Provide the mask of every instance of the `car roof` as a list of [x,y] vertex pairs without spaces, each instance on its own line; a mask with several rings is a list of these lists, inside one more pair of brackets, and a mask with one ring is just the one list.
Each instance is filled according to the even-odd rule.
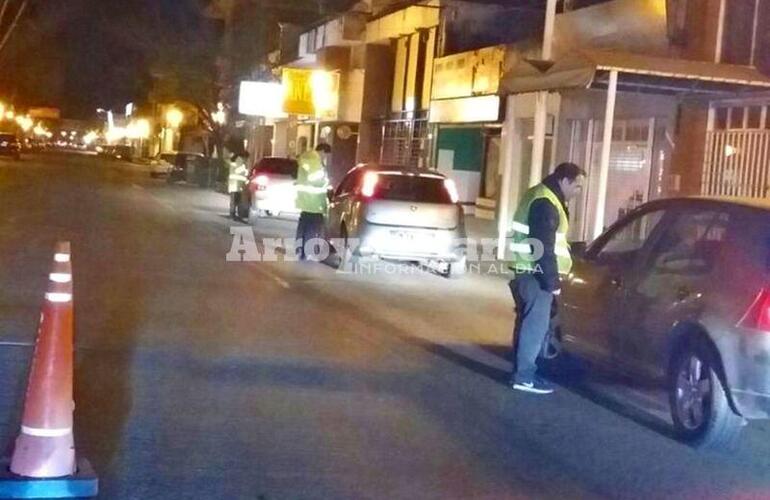
[[744,197],[718,196],[691,196],[687,197],[681,197],[665,198],[649,202],[647,205],[660,205],[677,204],[700,203],[707,203],[747,207],[750,208],[770,211],[770,199],[761,198],[763,199]]
[[383,165],[376,163],[362,163],[353,168],[356,169],[362,169],[380,172],[383,173],[390,173],[402,175],[416,175],[444,179],[446,177],[438,171],[422,168],[407,167],[395,165]]

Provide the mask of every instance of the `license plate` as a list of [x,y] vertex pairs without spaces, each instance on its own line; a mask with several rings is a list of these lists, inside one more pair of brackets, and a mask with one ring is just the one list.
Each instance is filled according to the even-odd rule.
[[394,238],[400,241],[411,242],[423,242],[432,241],[433,234],[429,233],[423,233],[411,231],[398,230],[394,230],[390,232]]

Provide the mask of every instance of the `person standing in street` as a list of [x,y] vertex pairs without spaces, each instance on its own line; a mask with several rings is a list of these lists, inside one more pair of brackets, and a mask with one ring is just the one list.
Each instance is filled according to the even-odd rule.
[[512,232],[509,249],[512,260],[510,267],[517,274],[509,284],[516,306],[516,322],[513,338],[513,372],[509,383],[513,389],[538,394],[548,394],[553,392],[551,385],[537,375],[537,358],[542,349],[549,327],[553,302],[560,293],[560,275],[568,274],[573,265],[567,240],[569,217],[567,203],[579,193],[586,173],[574,163],[562,163],[541,183],[526,192],[515,213],[511,228]]
[[296,235],[298,257],[302,260],[306,260],[305,243],[314,238],[319,238],[323,237],[324,220],[327,210],[328,199],[327,192],[330,184],[327,169],[328,160],[331,154],[331,147],[325,143],[321,143],[312,151],[306,151],[297,158],[298,164],[296,207],[300,212]]
[[248,180],[248,168],[246,163],[250,155],[245,151],[232,154],[229,164],[228,187],[228,191],[230,198],[230,217],[235,220],[240,219],[240,207],[242,192],[245,185]]

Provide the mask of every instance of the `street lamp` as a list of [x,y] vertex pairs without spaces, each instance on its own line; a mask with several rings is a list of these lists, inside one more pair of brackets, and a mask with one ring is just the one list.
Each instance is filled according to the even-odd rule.
[[165,116],[166,126],[163,130],[163,137],[164,147],[168,146],[167,135],[170,127],[172,132],[171,147],[166,149],[173,152],[174,146],[175,130],[180,126],[184,119],[184,114],[179,109],[172,107],[166,111]]
[[171,108],[167,110],[165,117],[167,124],[172,128],[176,129],[180,126],[184,119],[183,112],[176,108]]

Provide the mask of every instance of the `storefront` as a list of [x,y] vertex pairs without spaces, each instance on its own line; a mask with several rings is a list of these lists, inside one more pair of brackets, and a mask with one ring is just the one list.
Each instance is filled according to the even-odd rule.
[[499,46],[443,57],[436,60],[433,72],[433,86],[429,117],[433,150],[431,165],[454,180],[458,187],[461,202],[467,206],[466,212],[488,219],[494,219],[497,202],[500,192],[500,175],[499,166],[502,118],[500,97],[496,95],[506,48]]
[[542,178],[521,173],[528,169],[528,159],[516,146],[516,139],[527,135],[523,122],[514,117],[532,115],[520,105],[522,97],[535,95],[538,91],[547,95],[549,115],[555,110],[554,148],[546,145],[541,175],[546,175],[560,161],[573,161],[587,170],[589,177],[580,198],[572,202],[572,223],[570,241],[591,241],[620,217],[640,204],[663,195],[669,184],[677,182],[673,167],[675,150],[702,149],[706,140],[704,135],[681,139],[682,131],[696,125],[682,122],[680,112],[684,104],[701,102],[714,95],[730,95],[745,90],[760,89],[770,84],[770,80],[752,68],[640,55],[617,51],[583,50],[566,54],[543,70],[524,60],[506,73],[502,86],[508,92],[505,129],[510,132],[511,141],[503,147],[508,150],[502,162],[508,195],[505,217],[499,220],[499,238],[504,239],[508,220],[522,191]]

